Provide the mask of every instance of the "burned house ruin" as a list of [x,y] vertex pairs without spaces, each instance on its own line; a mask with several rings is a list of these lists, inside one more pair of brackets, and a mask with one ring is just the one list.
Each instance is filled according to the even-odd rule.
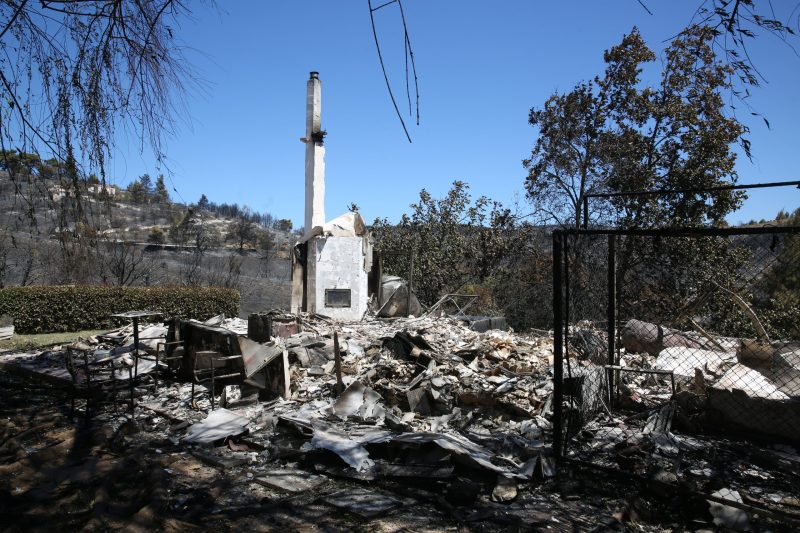
[[305,236],[296,244],[292,258],[292,282],[291,309],[293,313],[303,312],[323,314],[337,320],[360,320],[366,313],[370,294],[369,279],[373,266],[373,256],[370,235],[362,218],[357,212],[347,213],[326,223],[324,202],[325,184],[325,155],[324,138],[326,133],[321,127],[321,82],[317,72],[311,72],[307,85],[306,116],[306,135],[300,140],[306,144],[305,165]]

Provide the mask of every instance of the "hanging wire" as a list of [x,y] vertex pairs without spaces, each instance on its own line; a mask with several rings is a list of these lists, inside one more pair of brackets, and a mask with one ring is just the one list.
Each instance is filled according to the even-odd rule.
[[384,7],[397,3],[400,11],[402,21],[404,37],[405,66],[406,86],[407,96],[409,107],[409,115],[412,115],[410,92],[409,72],[408,65],[411,64],[411,68],[414,78],[416,105],[416,122],[419,126],[419,97],[418,80],[410,38],[408,34],[403,8],[400,0],[391,0],[373,8],[371,0],[367,0],[370,13],[370,19],[377,53],[388,92],[396,113],[410,144],[412,140],[402,115],[391,87],[383,58],[375,22],[374,12]]
[[419,87],[413,51],[407,28],[404,12],[401,0],[397,0],[400,12],[404,33],[404,46],[406,53],[406,66],[405,70],[407,95],[409,100],[409,116],[411,114],[408,65],[410,59],[410,61],[414,78],[415,94],[416,123],[418,127],[420,123],[419,106]]
[[169,180],[172,187],[172,189],[177,195],[180,199],[183,204],[187,204],[188,205],[184,198],[183,197],[177,189],[170,173],[169,174],[168,172],[167,177]]

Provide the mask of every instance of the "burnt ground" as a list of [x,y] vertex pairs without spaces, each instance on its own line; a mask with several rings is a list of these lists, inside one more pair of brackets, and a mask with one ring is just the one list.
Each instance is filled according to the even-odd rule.
[[[361,483],[348,479],[331,478],[313,490],[288,495],[257,484],[247,466],[213,466],[201,460],[181,443],[168,437],[172,422],[144,409],[137,409],[136,423],[126,421],[125,405],[100,407],[91,421],[84,420],[81,403],[74,419],[70,417],[70,399],[64,392],[0,371],[0,529],[7,531],[81,530],[182,531],[206,530],[233,531],[539,531],[688,531],[713,529],[707,505],[701,501],[689,501],[679,495],[654,492],[592,472],[563,471],[557,477],[520,487],[519,496],[509,505],[490,501],[492,489],[473,480],[456,480],[479,493],[475,501],[461,502],[430,481]],[[368,519],[333,507],[324,501],[334,492],[364,488],[400,499],[403,505]]]

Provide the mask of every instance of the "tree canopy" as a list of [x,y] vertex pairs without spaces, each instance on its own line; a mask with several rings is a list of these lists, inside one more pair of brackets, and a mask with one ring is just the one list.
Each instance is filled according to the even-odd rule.
[[414,291],[425,305],[431,305],[445,293],[458,291],[466,284],[484,284],[508,258],[509,254],[527,235],[517,225],[509,209],[483,196],[473,200],[469,192],[469,184],[456,180],[443,198],[435,198],[424,188],[419,194],[419,201],[411,205],[411,213],[403,215],[399,225],[391,225],[387,219],[376,219],[372,227],[379,249],[384,255],[386,271],[405,277],[409,276],[413,258]]
[[[587,194],[665,189],[703,189],[736,182],[734,144],[742,139],[744,128],[735,118],[726,115],[722,93],[731,87],[732,67],[718,60],[712,48],[716,32],[708,27],[692,26],[680,34],[666,50],[659,82],[652,86],[642,82],[643,67],[657,59],[635,28],[616,46],[605,52],[606,69],[602,76],[577,84],[569,93],[552,95],[542,107],[530,110],[529,121],[539,132],[530,157],[522,162],[528,171],[525,186],[528,198],[548,221],[577,226],[583,223],[582,203]],[[686,225],[719,222],[741,202],[742,195],[730,192],[713,194],[681,194],[628,197],[616,197],[604,206],[595,205],[589,216],[624,226],[654,226],[668,223]]]

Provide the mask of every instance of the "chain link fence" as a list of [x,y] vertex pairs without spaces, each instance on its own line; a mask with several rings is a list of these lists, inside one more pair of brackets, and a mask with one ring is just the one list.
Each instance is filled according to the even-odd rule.
[[707,495],[710,500],[800,521],[800,511],[795,488],[800,479],[800,277],[800,227],[768,227],[640,230],[600,230],[556,231],[553,237],[555,346],[554,451],[562,460],[594,465],[658,485],[662,484]]

